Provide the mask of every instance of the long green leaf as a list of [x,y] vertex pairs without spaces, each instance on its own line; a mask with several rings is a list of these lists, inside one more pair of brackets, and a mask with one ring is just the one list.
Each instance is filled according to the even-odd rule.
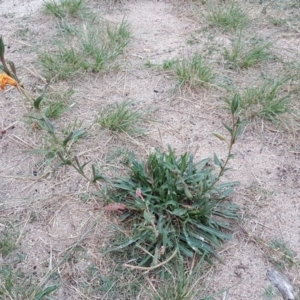
[[118,246],[117,246],[113,248],[111,248],[103,252],[103,256],[104,255],[111,252],[120,250],[127,247],[132,244],[136,242],[136,239],[128,239],[128,240],[124,242]]
[[46,130],[51,133],[54,133],[54,127],[50,120],[45,116],[43,116],[43,120],[44,120],[46,126]]
[[217,237],[223,240],[229,240],[231,239],[231,235],[227,234],[225,234],[217,230],[211,228],[202,224],[194,222],[190,222],[198,228]]
[[2,36],[0,36],[0,59],[3,60],[4,60],[5,48]]
[[45,296],[47,296],[58,288],[58,285],[52,285],[54,286],[50,286],[36,293],[33,299],[36,300],[40,300],[44,299]]
[[222,163],[221,162],[215,153],[214,154],[214,161],[215,165],[220,166],[218,167],[222,167]]

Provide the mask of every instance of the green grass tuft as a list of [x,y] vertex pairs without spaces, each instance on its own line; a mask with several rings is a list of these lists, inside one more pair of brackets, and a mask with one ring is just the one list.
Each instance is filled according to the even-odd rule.
[[48,100],[45,101],[45,106],[44,113],[47,118],[54,119],[59,117],[65,112],[70,109],[70,104],[69,106],[70,99],[74,93],[75,92],[71,89],[67,89],[67,90],[61,93],[56,92],[48,94],[47,95]]
[[44,8],[46,13],[48,14],[52,14],[57,17],[62,18],[69,16],[76,17],[82,15],[83,12],[86,11],[86,8],[83,0],[49,0],[44,2]]
[[283,241],[279,239],[275,239],[271,240],[268,246],[272,252],[270,256],[268,258],[271,263],[278,269],[281,270],[285,270],[286,268],[290,268],[295,264],[299,265],[299,261],[296,259],[296,255],[295,254],[289,247],[286,242]]
[[253,39],[249,42],[243,41],[240,34],[238,39],[233,41],[230,49],[225,49],[224,53],[224,57],[228,62],[230,66],[240,68],[248,68],[253,66],[263,61],[272,58],[269,50],[271,45],[268,43],[255,39]]
[[289,78],[290,77],[286,77],[282,79],[277,79],[269,81],[265,81],[260,87],[254,87],[245,89],[242,93],[235,94],[235,97],[238,97],[240,102],[240,111],[241,117],[248,120],[252,120],[258,117],[272,122],[276,122],[279,121],[281,115],[290,112],[290,105],[291,99],[289,95],[283,91],[284,85]]
[[5,257],[7,256],[16,249],[15,239],[11,236],[12,235],[5,232],[1,232],[3,233],[0,233],[0,252],[3,257]]
[[200,54],[196,53],[192,57],[191,59],[186,59],[178,60],[173,64],[176,75],[177,76],[179,85],[183,85],[187,84],[193,87],[197,87],[202,86],[206,84],[212,80],[213,76],[213,72],[211,68],[204,60]]
[[133,102],[129,101],[124,101],[120,103],[115,103],[104,108],[104,110],[99,113],[99,117],[95,121],[100,124],[104,128],[106,128],[112,131],[119,132],[125,132],[129,134],[140,134],[144,132],[138,125],[144,118],[145,113],[140,110],[136,109]]
[[249,22],[249,18],[247,14],[243,11],[237,3],[231,2],[233,3],[224,4],[212,9],[206,16],[206,17],[208,21],[211,26],[216,26],[220,28],[225,31],[226,30],[240,30],[244,28]]
[[270,300],[273,299],[278,296],[278,292],[275,290],[274,290],[272,286],[268,286],[270,287],[264,288],[263,298],[266,300]]
[[84,71],[93,72],[98,72],[105,71],[114,66],[114,62],[118,56],[122,54],[130,39],[130,34],[127,22],[123,21],[120,25],[112,27],[102,23],[92,22],[86,23],[79,25],[73,25],[69,23],[62,23],[64,30],[63,36],[58,42],[57,49],[49,51],[41,51],[39,54],[39,59],[46,72],[45,77],[52,79],[58,79],[63,80],[68,78],[77,76]]

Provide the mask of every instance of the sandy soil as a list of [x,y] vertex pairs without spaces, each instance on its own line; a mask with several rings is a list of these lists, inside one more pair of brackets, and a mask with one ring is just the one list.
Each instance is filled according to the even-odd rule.
[[[148,124],[148,134],[135,143],[123,136],[117,137],[96,128],[92,129],[84,145],[78,145],[77,149],[84,160],[103,161],[116,146],[135,151],[142,157],[154,147],[165,149],[169,143],[180,153],[187,151],[196,151],[197,158],[209,157],[215,152],[224,157],[227,149],[210,133],[223,130],[220,121],[227,121],[228,115],[223,103],[226,91],[219,89],[185,90],[181,93],[173,93],[174,79],[168,74],[145,68],[144,63],[149,60],[153,63],[162,63],[164,59],[170,59],[197,50],[212,58],[212,65],[217,65],[218,54],[209,52],[207,48],[209,41],[206,32],[199,36],[199,44],[187,45],[187,39],[192,32],[208,26],[194,16],[202,6],[182,1],[167,1],[133,0],[115,4],[108,1],[90,1],[89,5],[105,19],[114,22],[120,22],[125,16],[129,23],[134,38],[125,52],[124,63],[120,71],[99,75],[87,75],[83,85],[80,79],[60,84],[72,86],[75,91],[72,101],[77,104],[63,119],[58,120],[57,126],[64,126],[69,119],[79,117],[86,127],[93,121],[96,112],[106,103],[126,98],[140,101],[141,105],[156,109],[152,117],[161,122]],[[289,134],[261,127],[259,121],[256,126],[248,125],[234,148],[235,158],[230,162],[232,170],[226,175],[227,179],[241,181],[232,199],[240,206],[243,218],[235,227],[232,241],[225,243],[220,253],[225,264],[217,263],[204,280],[206,295],[231,287],[228,291],[214,299],[239,300],[244,299],[251,300],[264,299],[264,291],[270,284],[266,277],[267,271],[271,266],[267,244],[274,239],[284,240],[295,255],[294,260],[300,259],[300,203],[300,175],[299,152],[295,151],[300,141]],[[67,251],[94,220],[103,219],[102,224],[93,228],[93,235],[85,242],[85,249],[91,254],[96,253],[98,246],[105,246],[111,234],[106,228],[114,220],[97,208],[97,200],[83,201],[92,190],[80,176],[67,169],[61,169],[54,177],[48,169],[39,168],[38,162],[41,156],[35,156],[28,152],[41,144],[40,133],[31,128],[24,116],[30,112],[30,104],[11,88],[7,88],[0,92],[0,129],[8,128],[0,137],[0,227],[9,221],[18,224],[20,248],[25,258],[21,264],[30,272],[34,273],[37,281],[57,262],[55,257]],[[34,91],[44,85],[36,61],[35,49],[51,35],[56,26],[55,19],[44,14],[42,10],[43,0],[1,0],[0,5],[1,33],[7,46],[6,57],[20,66],[19,74],[27,88]],[[287,61],[296,58],[299,53],[299,35],[291,30],[277,30],[262,21],[254,26],[255,31],[274,42],[274,51]],[[57,299],[85,299],[76,289],[75,266],[66,265],[59,271],[64,283],[56,294]],[[297,291],[300,283],[299,270],[296,264],[283,270]],[[248,72],[255,82],[257,74],[264,71],[278,72],[279,66],[275,61],[271,67],[263,65]],[[230,43],[230,34],[215,32],[214,46],[218,48]],[[250,12],[253,18],[260,14],[259,4],[253,4]],[[242,73],[232,76],[237,84],[246,85]],[[28,28],[27,34],[21,36],[20,31]],[[38,177],[32,174],[38,169]],[[70,278],[75,281],[70,286]],[[282,299],[279,295],[272,299]],[[227,69],[227,75],[233,72]],[[80,265],[76,269],[80,274]]]

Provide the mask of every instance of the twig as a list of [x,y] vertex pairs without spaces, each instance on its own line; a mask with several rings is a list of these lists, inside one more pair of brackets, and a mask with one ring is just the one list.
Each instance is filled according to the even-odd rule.
[[278,289],[282,296],[284,300],[295,300],[295,297],[293,293],[293,288],[289,281],[281,275],[278,271],[270,269],[270,270],[267,271],[267,277],[274,286]]
[[175,256],[177,252],[177,248],[176,248],[172,255],[166,260],[154,266],[150,267],[143,267],[126,264],[124,264],[125,267],[129,267],[130,268],[139,270],[150,271],[162,266],[167,263]]

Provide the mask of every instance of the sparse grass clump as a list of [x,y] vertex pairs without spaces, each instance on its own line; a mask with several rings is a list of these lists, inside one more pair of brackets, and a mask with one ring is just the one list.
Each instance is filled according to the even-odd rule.
[[165,70],[169,70],[173,68],[178,64],[178,60],[172,59],[168,60],[164,60],[162,65],[162,69]]
[[[200,261],[196,267],[194,268],[193,272],[189,272],[184,269],[183,261],[179,261],[170,266],[169,265],[170,276],[162,281],[160,285],[156,289],[153,285],[152,288],[154,291],[151,295],[151,299],[156,300],[188,300],[193,299],[199,288],[199,279],[201,277],[198,271],[199,265],[203,266],[203,261]],[[200,299],[198,294],[198,300],[204,300],[209,298],[202,298]]]
[[39,53],[39,59],[41,64],[45,70],[45,75],[49,80],[54,78],[59,80],[63,80],[77,75],[83,70],[87,68],[87,63],[80,57],[80,53],[71,48],[71,49],[61,44],[59,45],[57,50],[54,51],[54,53],[48,52],[49,51]]
[[49,295],[57,289],[58,285],[47,286],[39,287],[38,284],[32,282],[33,280],[31,274],[27,274],[20,270],[13,270],[11,266],[4,265],[0,267],[0,293],[1,299],[19,299],[40,300],[47,299]]
[[99,113],[99,117],[95,121],[100,124],[104,128],[106,128],[112,131],[119,132],[125,132],[129,134],[133,134],[142,133],[143,131],[138,125],[144,118],[145,113],[140,110],[136,109],[133,102],[128,101],[124,101],[119,103],[115,103],[106,107]]
[[160,70],[166,71],[170,71],[177,79],[177,85],[180,87],[185,85],[191,87],[195,88],[203,86],[210,82],[213,79],[214,75],[212,68],[203,58],[201,54],[195,53],[192,57],[188,58],[177,59],[175,58],[162,61],[164,62],[160,65],[153,64],[149,61],[145,62],[147,67],[156,67]]
[[253,66],[263,61],[271,58],[270,50],[270,44],[268,43],[256,40],[253,39],[249,42],[242,40],[240,35],[239,38],[233,41],[230,49],[225,49],[224,54],[225,59],[227,60],[230,66],[240,68],[248,68]]
[[69,102],[71,97],[74,93],[73,89],[69,89],[61,93],[57,92],[56,93],[48,94],[45,101],[45,106],[44,113],[47,118],[51,118],[52,119],[60,117],[63,113],[70,109],[70,105]]
[[[122,295],[126,295],[125,299],[137,299],[143,282],[142,276],[136,272],[132,272],[132,271],[114,262],[112,262],[110,266],[110,271],[106,272],[102,269],[96,266],[97,265],[92,265],[87,267],[82,278],[82,282],[79,281],[78,285],[85,296],[91,299],[95,298],[96,299],[118,299]],[[120,279],[122,280],[120,285]]]
[[90,22],[79,25],[66,24],[62,25],[67,29],[58,43],[56,49],[49,51],[44,51],[39,53],[39,59],[43,67],[48,72],[44,75],[48,78],[62,79],[61,80],[76,76],[85,71],[92,72],[100,72],[116,66],[114,62],[118,56],[122,54],[130,39],[130,34],[127,23],[124,21],[118,26],[113,27],[97,22]]
[[[1,261],[0,266],[0,299],[25,299],[40,300],[45,299],[45,297],[53,292],[57,288],[56,284],[50,287],[38,286],[36,280],[30,272],[25,272],[21,263],[24,262],[25,254],[18,250],[18,238],[19,234],[15,230],[11,225],[5,227],[3,231],[0,231],[0,257]],[[4,226],[3,222],[1,225]]]
[[287,20],[283,18],[273,17],[269,17],[269,20],[272,25],[277,26],[281,26],[287,23]]
[[264,291],[263,296],[265,300],[271,300],[276,297],[278,296],[278,292],[275,290],[274,290],[272,286],[268,286],[270,287],[264,288]]
[[15,238],[13,237],[11,233],[5,232],[0,232],[0,252],[3,258],[4,257],[5,257],[15,250],[16,248]]
[[71,17],[79,16],[86,10],[86,6],[85,5],[84,0],[48,0],[44,2],[44,6],[45,10],[46,13],[55,15],[56,17],[63,18],[67,16],[73,16]]
[[283,78],[269,81],[265,81],[260,87],[253,87],[245,89],[242,93],[238,93],[233,96],[239,98],[240,104],[240,112],[242,117],[248,120],[252,120],[258,117],[262,119],[267,120],[272,122],[276,122],[279,120],[280,116],[290,111],[290,106],[291,98],[287,93],[283,91],[284,85],[289,78]]
[[241,8],[237,3],[231,2],[233,3],[224,4],[212,9],[206,16],[206,17],[209,22],[211,26],[216,26],[222,29],[223,30],[240,30],[244,28],[249,22],[249,18],[248,16]]
[[296,263],[299,265],[299,261],[297,259],[296,261],[296,256],[294,252],[290,249],[286,242],[283,241],[279,239],[272,239],[268,246],[271,251],[271,255],[269,256],[269,260],[277,269],[282,270],[283,270],[292,266]]
[[178,79],[178,82],[180,86],[187,84],[193,87],[197,87],[202,86],[211,81],[213,77],[213,72],[211,68],[204,60],[200,54],[196,53],[190,59],[186,59],[178,60],[174,63],[171,64],[171,68],[173,67],[175,72]]

